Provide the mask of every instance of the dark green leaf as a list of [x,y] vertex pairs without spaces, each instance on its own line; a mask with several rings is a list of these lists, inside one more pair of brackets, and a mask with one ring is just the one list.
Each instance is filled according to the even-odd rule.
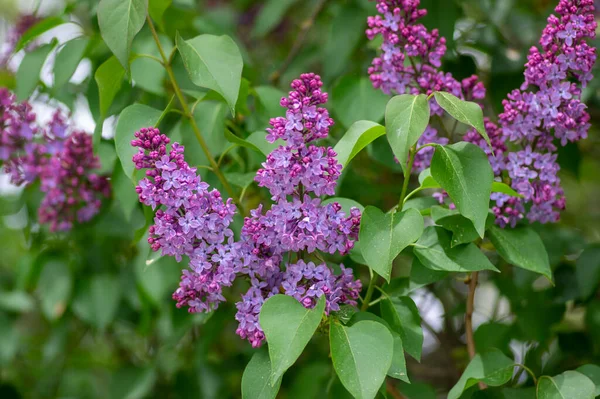
[[394,344],[392,335],[386,326],[375,321],[365,320],[348,327],[334,321],[330,324],[330,341],[332,361],[337,374],[345,388],[357,399],[371,399],[375,397],[392,363],[393,346]]
[[[459,214],[457,210],[452,210],[439,206],[433,206],[431,209],[431,216],[438,226],[439,225],[452,232],[451,246],[453,247],[457,245],[469,243],[474,241],[479,238],[479,234],[475,229],[472,221]],[[486,229],[490,228],[494,222],[494,215],[489,212],[486,224]]]
[[58,53],[55,60],[53,69],[54,77],[53,87],[56,89],[61,87],[67,84],[76,70],[84,55],[89,42],[88,38],[83,37],[72,40],[66,43]]
[[25,32],[21,36],[15,46],[13,53],[17,53],[19,51],[23,49],[33,40],[42,34],[57,26],[67,23],[66,22],[63,16],[52,16],[42,20],[31,27]]
[[388,103],[385,112],[385,122],[388,140],[395,156],[404,170],[407,166],[408,154],[411,147],[416,144],[418,140],[424,132],[429,123],[430,113],[429,104],[425,95],[414,95],[404,94],[392,98]]
[[296,360],[301,354],[313,335],[321,321],[325,305],[325,298],[321,297],[314,309],[307,309],[294,298],[286,295],[275,295],[267,300],[263,305],[260,312],[259,321],[267,340],[272,367],[271,383],[274,384]]
[[489,230],[490,239],[496,248],[499,254],[508,262],[518,267],[541,274],[552,280],[552,273],[547,252],[543,243],[539,236],[532,228],[526,227],[520,227],[515,229],[509,228],[503,229],[493,225]]
[[[228,112],[228,107],[224,102],[204,101],[197,105],[194,111],[194,117],[197,125],[210,151],[212,156],[217,156],[223,152],[229,144],[223,133],[225,130],[225,122]],[[181,143],[186,147],[186,161],[192,165],[208,165],[209,162],[189,122],[185,119],[181,124]]]
[[133,40],[135,36],[142,28],[144,24],[148,9],[148,0],[101,0],[98,6],[98,22],[101,34],[104,41],[116,57],[118,61],[123,67],[125,71],[129,71],[129,57]]
[[133,155],[137,153],[137,149],[131,145],[131,141],[135,138],[134,133],[142,128],[150,127],[154,127],[158,121],[161,115],[161,111],[142,104],[133,104],[123,110],[120,115],[116,126],[115,135],[115,148],[125,174],[128,177],[136,184],[138,179],[135,176],[135,168],[132,159]]
[[113,373],[111,384],[110,397],[116,399],[141,399],[147,397],[151,391],[156,381],[157,376],[155,370],[151,368],[141,369],[143,368],[122,368]]
[[272,30],[279,24],[286,13],[293,4],[297,2],[297,0],[267,0],[262,7],[256,19],[251,33],[252,37],[258,38],[264,36]]
[[267,349],[260,349],[255,353],[245,369],[242,378],[242,399],[275,399],[280,388],[282,377],[278,378],[274,385],[271,385],[270,379],[271,373],[271,363]]
[[454,387],[450,391],[448,395],[448,399],[458,399],[463,392],[478,382],[482,382],[489,386],[500,386],[508,382],[512,376],[514,367],[514,362],[509,358],[504,355],[501,351],[494,349],[480,354],[476,354],[467,367]]
[[172,0],[149,0],[148,9],[149,14],[154,21],[160,26],[164,29],[162,19],[163,21],[163,16],[165,12],[172,2]]
[[555,377],[543,376],[539,378],[537,388],[537,399],[592,399],[595,395],[596,387],[593,381],[585,375],[576,371],[567,371]]
[[387,298],[381,301],[380,305],[382,317],[389,323],[392,330],[400,334],[404,348],[408,354],[420,362],[423,344],[423,334],[421,326],[421,320],[418,309],[412,299],[406,296],[396,298]]
[[235,115],[235,107],[239,93],[243,66],[243,59],[235,42],[228,36],[216,36],[204,34],[185,41],[178,34],[176,40],[177,46],[183,60],[185,67],[192,82],[198,86],[214,90],[225,98],[233,115]]
[[451,247],[451,240],[449,232],[440,227],[432,227],[425,228],[424,233],[414,246],[414,252],[424,266],[433,270],[453,272],[468,272],[484,270],[489,270],[498,271],[495,267],[481,251],[473,244],[462,245]]
[[38,84],[41,70],[49,54],[55,46],[56,42],[54,40],[52,43],[44,45],[26,53],[20,64],[16,74],[16,87],[15,91],[18,101],[24,101],[28,99],[34,91]]
[[369,144],[379,137],[385,134],[385,128],[382,126],[374,122],[363,120],[361,120],[354,123],[342,137],[335,146],[334,150],[337,154],[336,158],[343,168],[363,149]]
[[424,227],[423,217],[418,211],[411,209],[401,212],[393,212],[385,214],[376,207],[367,206],[362,214],[359,238],[361,245],[361,252],[369,267],[387,280],[390,280],[393,261],[407,246],[415,242],[420,237]]
[[481,148],[470,143],[460,142],[455,144],[444,146],[437,146],[431,164],[431,175],[447,192],[461,214],[472,221],[480,237],[483,237],[488,213],[491,190],[493,179],[493,173],[487,157]]
[[576,270],[577,281],[580,295],[580,298],[586,299],[592,295],[596,290],[600,281],[600,245],[594,245],[585,249],[577,261]]
[[73,311],[81,318],[100,330],[104,330],[114,319],[121,297],[121,287],[118,278],[110,275],[99,275],[93,277],[82,285],[78,293],[73,300]]
[[100,113],[102,118],[107,117],[109,109],[113,102],[122,85],[125,74],[125,71],[115,56],[113,56],[97,68],[95,75],[95,80],[98,86],[99,91]]
[[46,262],[43,266],[37,287],[41,301],[41,310],[48,319],[52,321],[61,317],[66,310],[71,294],[73,283],[71,272],[68,266],[63,260],[57,259],[53,259]]
[[479,134],[485,139],[488,145],[491,149],[491,144],[484,125],[483,112],[481,106],[476,103],[462,100],[447,92],[434,92],[434,95],[437,102],[445,111],[457,120],[476,129]]
[[385,112],[385,107],[388,100],[388,96],[378,90],[374,89],[369,79],[365,77],[359,78],[352,76],[346,76],[340,80],[335,86],[332,92],[332,99],[333,109],[341,122],[347,127],[351,126],[356,120],[381,121]]

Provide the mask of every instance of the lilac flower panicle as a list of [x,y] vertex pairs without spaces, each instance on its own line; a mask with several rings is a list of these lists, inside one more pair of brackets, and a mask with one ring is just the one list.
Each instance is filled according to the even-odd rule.
[[[333,195],[341,170],[334,151],[331,147],[321,147],[308,143],[327,137],[329,129],[333,122],[325,108],[318,107],[327,102],[327,94],[321,91],[322,83],[320,77],[314,74],[303,74],[291,84],[292,90],[287,98],[282,98],[280,105],[287,108],[286,116],[272,119],[266,140],[272,142],[281,138],[285,143],[270,153],[255,177],[258,185],[269,189],[275,203],[264,213],[261,205],[246,218],[242,230],[243,252],[251,254],[242,272],[251,277],[251,287],[237,304],[238,335],[250,341],[253,346],[260,346],[264,340],[264,335],[258,321],[259,312],[265,300],[274,294],[281,293],[295,297],[307,308],[313,307],[321,296],[326,297],[326,312],[337,311],[341,304],[355,304],[361,288],[360,281],[353,279],[352,270],[341,267],[342,275],[335,275],[326,263],[317,264],[303,260],[302,256],[317,255],[318,252],[347,254],[357,240],[361,213],[354,207],[347,216],[336,202],[323,204],[318,196]],[[289,261],[289,253],[295,253],[295,264]]]
[[45,195],[38,211],[40,223],[48,224],[51,231],[69,231],[75,223],[83,223],[88,221],[99,212],[103,198],[110,197],[110,186],[106,177],[93,172],[101,167],[100,161],[93,153],[92,137],[84,132],[72,131],[65,117],[59,111],[55,112],[48,126],[38,126],[30,104],[26,102],[18,103],[14,95],[6,89],[0,87],[0,160],[4,165],[4,170],[10,177],[10,182],[17,185],[30,184],[39,178],[41,190]]
[[218,190],[209,191],[209,187],[184,160],[184,147],[175,142],[167,151],[170,140],[157,129],[151,128],[144,128],[135,133],[135,138],[130,144],[140,149],[132,158],[137,169],[146,169],[146,177],[140,180],[136,189],[141,202],[157,210],[154,219],[154,224],[150,228],[148,241],[154,251],[161,250],[162,255],[174,256],[178,262],[185,256],[189,258],[189,269],[183,270],[179,287],[173,295],[178,307],[188,306],[190,312],[206,312],[216,309],[221,301],[225,300],[221,289],[230,286],[244,265],[244,258],[239,249],[240,245],[234,241],[233,234],[229,226],[237,209],[230,198],[224,202]]

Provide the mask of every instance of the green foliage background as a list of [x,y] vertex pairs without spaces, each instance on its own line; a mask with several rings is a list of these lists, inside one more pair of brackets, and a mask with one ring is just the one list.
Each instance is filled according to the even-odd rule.
[[[238,286],[214,315],[191,315],[176,306],[170,297],[177,284],[182,266],[172,259],[151,256],[144,237],[148,214],[139,203],[128,174],[117,160],[112,139],[97,143],[104,170],[112,175],[114,195],[93,222],[78,227],[69,235],[52,234],[35,222],[40,197],[38,187],[29,187],[19,194],[0,194],[0,398],[83,398],[240,398],[243,371],[255,350],[235,335],[234,303],[246,287]],[[200,90],[189,80],[179,54],[174,59],[175,74],[185,92],[203,100],[195,108],[196,119],[216,156],[224,153],[230,144],[223,134],[225,127],[244,139],[267,127],[268,119],[282,113],[277,103],[293,78],[305,71],[321,73],[331,100],[328,107],[337,123],[328,141],[333,146],[356,119],[382,121],[388,97],[372,89],[366,73],[377,44],[365,40],[366,17],[375,14],[374,4],[365,0],[329,0],[317,16],[300,50],[280,77],[275,76],[320,0],[198,0],[150,1],[160,9],[161,2],[167,7],[157,25],[168,52],[174,44],[177,31],[185,39],[204,33],[231,36],[241,50],[245,66],[235,119],[215,92]],[[595,79],[583,94],[593,120],[589,139],[560,148],[561,179],[566,192],[567,208],[558,225],[535,225],[549,253],[555,286],[533,273],[508,266],[492,252],[488,254],[502,273],[482,273],[481,280],[495,286],[510,305],[509,316],[498,317],[499,300],[487,306],[493,311],[475,333],[477,350],[494,347],[512,356],[509,344],[519,342],[520,361],[538,375],[555,375],[588,363],[600,364],[600,158],[598,122],[600,118],[600,80]],[[556,1],[542,0],[422,0],[429,13],[424,23],[450,40],[443,68],[461,79],[477,72],[488,88],[486,114],[497,115],[507,93],[521,84],[523,67],[529,47],[535,44]],[[106,87],[98,87],[99,68],[113,55],[100,37],[95,0],[70,1],[57,17],[73,16],[81,25],[86,36],[85,55],[92,63],[91,75],[80,84],[63,82],[57,88],[37,84],[34,72],[0,73],[0,84],[27,93],[32,82],[38,86],[35,96],[73,107],[78,96],[85,95],[96,124],[134,103],[165,110],[174,96],[163,69],[150,58],[138,57],[131,64],[131,81],[108,74],[117,85],[101,100]],[[412,386],[402,383],[396,388],[408,399],[445,396],[469,362],[463,339],[466,289],[464,282],[448,278],[425,288],[443,306],[442,329],[436,333],[435,343],[419,363],[407,357]],[[395,205],[401,189],[402,171],[382,137],[357,156],[342,177],[337,195],[386,210]],[[293,368],[283,378],[280,398],[348,397],[330,365],[326,335],[317,334]],[[263,157],[240,146],[230,150],[223,170],[236,188],[246,187],[245,205],[251,209],[269,197],[250,182]],[[172,137],[181,137],[191,164],[207,164],[188,125],[171,113],[161,121],[161,129]],[[133,40],[132,53],[159,57],[147,26]],[[512,380],[522,394],[530,396],[534,381],[524,373]],[[395,262],[394,277],[407,276],[411,259],[401,256]],[[205,172],[203,178],[222,190],[217,179]],[[499,397],[516,397],[516,391],[505,390]],[[354,269],[368,281],[367,268]]]

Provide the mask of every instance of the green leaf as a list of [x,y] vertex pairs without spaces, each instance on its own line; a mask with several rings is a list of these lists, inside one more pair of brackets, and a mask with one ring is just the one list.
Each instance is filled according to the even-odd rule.
[[484,236],[486,221],[488,214],[491,190],[493,179],[493,173],[486,154],[477,146],[463,141],[455,144],[444,146],[437,146],[431,163],[431,175],[447,192],[461,214],[472,221],[480,237]]
[[415,95],[406,94],[393,97],[388,103],[385,112],[385,124],[387,133],[387,137],[394,154],[398,160],[403,170],[407,167],[408,154],[411,147],[415,145],[425,130],[429,123],[430,115],[430,110],[426,95],[421,94]]
[[272,367],[271,384],[275,383],[296,360],[309,342],[321,321],[325,307],[324,297],[320,298],[314,309],[307,309],[294,298],[286,295],[275,295],[267,300],[262,306],[259,317],[260,325],[264,332],[268,345]]
[[361,243],[361,252],[369,267],[383,277],[389,282],[394,259],[409,245],[415,242],[421,236],[424,226],[423,218],[418,211],[411,209],[401,212],[392,212],[385,214],[377,208],[368,205],[364,211],[361,220],[359,239]]
[[514,362],[497,349],[494,349],[477,355],[472,359],[456,384],[450,391],[448,395],[448,399],[458,399],[463,392],[478,382],[482,382],[489,386],[500,386],[508,382],[512,376],[514,367]]
[[22,34],[15,46],[13,53],[16,53],[23,49],[33,40],[42,34],[57,26],[61,25],[67,22],[63,17],[56,16],[52,16],[44,19],[32,26],[27,31]]
[[430,385],[423,383],[414,382],[410,384],[400,384],[398,391],[403,394],[406,399],[437,399],[438,395],[435,389]]
[[[431,209],[431,215],[436,224],[439,225],[452,232],[451,246],[453,247],[457,245],[469,243],[475,241],[479,236],[478,232],[475,229],[472,221],[461,215],[458,211],[449,209],[439,206],[433,206]],[[486,230],[494,224],[494,215],[489,212],[486,224]]]
[[[167,96],[168,80],[166,71],[163,65],[155,60],[141,55],[150,55],[160,59],[161,55],[153,38],[148,34],[144,34],[138,36],[134,41],[132,47],[132,53],[130,67],[131,78],[136,86],[150,93],[156,94],[163,97]],[[167,55],[172,51],[173,45],[171,39],[165,35],[159,34],[159,40],[164,51]]]
[[362,213],[364,210],[364,206],[354,200],[346,198],[338,197],[333,197],[325,200],[321,203],[324,205],[335,202],[339,203],[346,215],[346,216],[350,216],[350,209],[353,207],[358,208]]
[[37,287],[41,301],[41,308],[42,312],[49,320],[54,321],[62,316],[67,307],[71,294],[73,283],[71,272],[64,260],[58,259],[52,259],[44,263],[39,279]]
[[109,109],[113,102],[122,85],[125,74],[125,71],[115,56],[111,56],[108,60],[98,67],[95,74],[95,80],[98,86],[99,91],[100,111],[101,116],[103,119],[108,116]]
[[9,292],[0,292],[0,309],[14,312],[23,313],[31,311],[35,308],[35,301],[27,292],[23,291],[13,291]]
[[164,30],[163,21],[163,16],[165,12],[171,4],[173,0],[149,0],[148,8],[148,12],[152,19]]
[[108,275],[99,275],[93,276],[90,280],[86,280],[73,300],[73,310],[77,316],[91,324],[99,330],[104,330],[113,320],[117,311],[121,296],[121,288],[120,283],[117,277]]
[[494,181],[492,184],[492,192],[501,193],[514,197],[517,197],[522,198],[523,196],[511,188],[511,187],[504,183]]
[[585,375],[576,371],[567,371],[555,377],[543,376],[539,378],[536,392],[538,399],[592,399],[595,395],[596,387],[593,381]]
[[138,152],[136,148],[131,145],[131,141],[135,138],[134,133],[142,128],[153,127],[157,124],[161,115],[161,111],[142,104],[133,104],[124,109],[120,115],[116,126],[114,139],[117,154],[121,163],[125,175],[130,178],[132,182],[137,183],[135,175],[136,170],[131,157]]
[[280,388],[282,376],[272,386],[270,382],[271,370],[271,363],[267,349],[260,349],[255,353],[245,369],[241,380],[242,399],[275,399]]
[[474,128],[486,141],[488,145],[491,149],[491,144],[485,128],[482,109],[480,105],[476,103],[462,100],[447,92],[434,92],[434,96],[438,104],[449,114],[457,120]]
[[579,291],[579,297],[583,299],[589,298],[596,290],[600,281],[600,245],[596,244],[588,247],[581,254],[577,261],[576,268],[576,274]]
[[381,121],[385,112],[385,107],[388,100],[388,96],[378,90],[374,89],[370,80],[366,77],[359,78],[351,75],[346,76],[339,80],[332,90],[332,107],[341,122],[347,127],[351,126],[356,120],[364,120]]
[[392,358],[394,342],[392,335],[386,326],[375,321],[365,320],[356,323],[349,327],[344,326],[338,322],[332,321],[330,328],[330,344],[332,361],[336,372],[345,388],[357,399],[371,399],[375,397],[392,363]]
[[595,383],[596,388],[594,393],[595,397],[600,396],[600,366],[592,364],[588,364],[581,366],[574,371],[582,373]]
[[34,91],[38,84],[41,70],[49,54],[56,45],[55,39],[52,43],[41,46],[25,54],[20,64],[16,74],[16,87],[15,91],[18,101],[24,101],[28,99]]
[[282,140],[278,140],[274,143],[271,143],[266,140],[266,135],[264,131],[256,131],[249,135],[246,139],[247,142],[257,147],[263,155],[267,156],[281,144],[282,144]]
[[178,49],[182,57],[185,67],[192,82],[198,86],[214,90],[223,96],[230,108],[232,115],[235,115],[235,106],[240,90],[243,61],[241,54],[235,42],[228,36],[201,35],[189,40],[185,41],[177,34],[176,41]]
[[67,42],[58,53],[55,60],[53,69],[54,77],[53,87],[56,89],[61,87],[67,84],[80,63],[84,55],[89,42],[89,38],[81,37]]
[[147,397],[150,393],[156,381],[156,371],[151,368],[141,368],[125,367],[117,370],[113,373],[110,388],[110,397],[116,399],[141,399]]
[[[208,101],[203,101],[196,106],[194,113],[194,117],[197,125],[206,142],[212,156],[219,156],[226,148],[229,145],[223,133],[225,130],[225,122],[228,112],[228,107],[224,102]],[[186,147],[186,161],[192,165],[208,165],[209,162],[205,154],[196,137],[189,121],[183,120],[181,124],[181,143]]]
[[287,93],[275,87],[269,86],[258,86],[253,88],[260,103],[264,108],[267,116],[270,117],[285,116],[285,108],[280,106],[280,102],[281,98],[286,97]]
[[424,266],[433,270],[453,272],[470,272],[484,270],[489,270],[498,271],[485,255],[473,243],[451,247],[451,240],[449,232],[440,227],[431,226],[426,228],[422,236],[414,245],[414,252],[417,257]]
[[123,67],[125,71],[129,72],[129,57],[133,40],[135,36],[142,28],[144,24],[148,9],[148,0],[101,0],[97,9],[99,27],[101,35],[104,41]]
[[400,335],[402,342],[407,353],[420,362],[423,344],[423,332],[421,326],[421,320],[418,309],[412,299],[406,296],[395,298],[390,297],[380,301],[381,314],[384,319],[389,323],[391,328]]
[[333,148],[337,155],[336,158],[343,168],[363,149],[377,138],[385,134],[385,128],[377,123],[365,120],[361,120],[354,123]]
[[387,372],[387,375],[393,378],[401,380],[406,382],[410,382],[407,373],[406,362],[404,354],[404,348],[401,336],[397,332],[392,332],[393,340],[393,351],[392,362]]
[[548,256],[546,249],[539,235],[531,227],[521,227],[513,229],[509,228],[504,229],[493,225],[489,230],[489,236],[496,249],[502,258],[515,266],[541,274],[552,280],[552,273]]
[[261,154],[262,154],[262,152],[256,145],[241,138],[232,133],[229,129],[225,129],[224,133],[227,140],[232,143],[252,150]]
[[419,260],[418,258],[414,257],[412,261],[411,271],[409,277],[402,277],[391,280],[389,284],[385,284],[382,288],[389,296],[405,296],[422,287],[438,281],[442,280],[448,276],[448,272],[439,271],[435,271],[425,267]]
[[262,37],[279,25],[286,13],[297,0],[267,0],[261,9],[255,21],[250,35],[254,38]]

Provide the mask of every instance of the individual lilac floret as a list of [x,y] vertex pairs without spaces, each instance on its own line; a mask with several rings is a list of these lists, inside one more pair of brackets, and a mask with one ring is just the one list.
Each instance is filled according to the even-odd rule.
[[325,311],[328,315],[332,311],[340,311],[340,304],[355,305],[362,286],[360,281],[353,278],[352,270],[340,265],[342,273],[339,275],[334,275],[329,267],[324,263],[317,266],[312,262],[307,263],[300,259],[296,264],[288,265],[286,271],[283,276],[282,286],[285,294],[295,298],[307,308],[311,308],[315,306],[319,298],[324,295],[326,299],[326,304]]
[[244,261],[243,257],[238,252],[239,245],[233,241],[233,233],[229,227],[236,209],[230,198],[224,202],[216,189],[208,192],[208,186],[184,160],[184,148],[176,142],[167,153],[168,138],[153,128],[145,128],[135,133],[136,139],[130,143],[139,148],[139,152],[132,157],[137,169],[146,169],[146,177],[141,180],[136,188],[141,202],[154,208],[159,208],[154,219],[154,225],[150,227],[148,241],[154,251],[161,250],[163,255],[173,256],[179,261],[186,255],[189,259],[189,270],[183,270],[180,285],[173,295],[178,307],[188,306],[190,312],[206,312],[216,309],[223,300],[222,287],[232,285],[237,273],[241,271]]

